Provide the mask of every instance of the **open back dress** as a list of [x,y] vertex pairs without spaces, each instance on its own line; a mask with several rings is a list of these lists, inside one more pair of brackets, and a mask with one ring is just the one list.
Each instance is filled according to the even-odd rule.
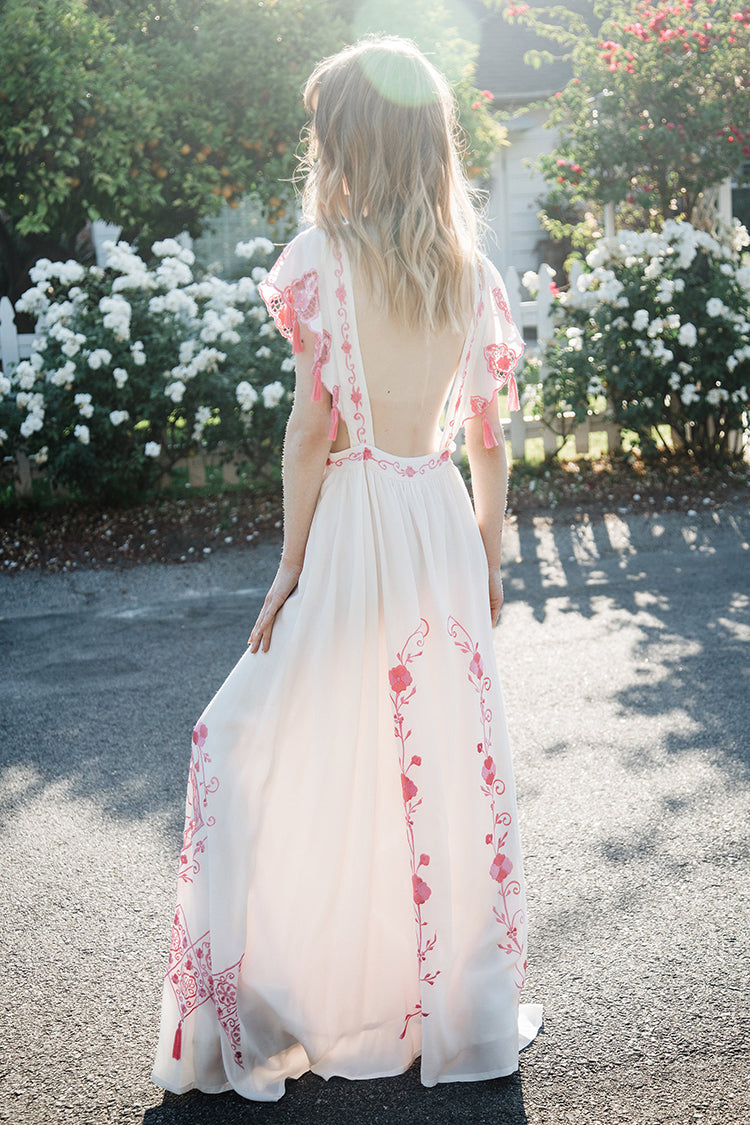
[[[298,346],[301,323],[314,341],[315,398],[325,386],[332,399],[331,436],[343,419],[352,445],[329,457],[297,587],[277,616],[270,652],[244,653],[193,729],[184,832],[154,1081],[171,1092],[235,1090],[249,1099],[277,1100],[287,1080],[310,1070],[323,1077],[372,1078],[402,1073],[420,1056],[423,1084],[492,1078],[516,1071],[519,1051],[533,1039],[541,1023],[541,1007],[518,1002],[526,974],[526,906],[511,758],[492,639],[486,558],[467,490],[451,456],[454,436],[466,417],[483,413],[497,389],[507,383],[511,406],[518,404],[513,371],[523,349],[500,277],[483,255],[476,260],[473,317],[450,395],[439,447],[423,456],[401,457],[376,447],[352,299],[352,275],[345,248],[314,227],[292,240],[260,288],[278,329]],[[485,443],[495,441],[485,419]]]

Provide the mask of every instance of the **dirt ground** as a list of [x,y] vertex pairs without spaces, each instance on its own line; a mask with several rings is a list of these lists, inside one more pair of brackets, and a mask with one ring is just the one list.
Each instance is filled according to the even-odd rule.
[[[79,568],[128,567],[144,561],[183,563],[279,534],[282,519],[281,496],[278,490],[263,493],[234,489],[219,493],[164,496],[135,507],[102,509],[66,503],[46,508],[26,506],[0,509],[0,570],[6,573],[31,569],[67,571]],[[698,511],[746,503],[750,494],[750,464],[721,471],[685,466],[648,467],[636,461],[603,459],[570,461],[551,467],[524,464],[513,466],[508,494],[508,518],[512,520],[540,513],[575,521],[607,510],[625,514],[649,511]]]

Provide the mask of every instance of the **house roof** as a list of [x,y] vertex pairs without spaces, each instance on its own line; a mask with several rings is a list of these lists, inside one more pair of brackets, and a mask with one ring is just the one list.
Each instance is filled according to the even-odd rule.
[[[480,26],[480,48],[477,69],[477,86],[490,90],[495,95],[495,104],[522,103],[548,96],[561,89],[573,75],[569,62],[557,59],[551,63],[545,63],[538,69],[524,63],[524,55],[531,50],[545,50],[554,55],[563,50],[560,45],[537,34],[528,28],[506,22],[501,10],[488,8],[481,0],[472,0],[471,6]],[[592,0],[566,0],[566,7],[588,17],[592,16]],[[549,6],[539,0],[531,0],[530,7],[537,8]]]

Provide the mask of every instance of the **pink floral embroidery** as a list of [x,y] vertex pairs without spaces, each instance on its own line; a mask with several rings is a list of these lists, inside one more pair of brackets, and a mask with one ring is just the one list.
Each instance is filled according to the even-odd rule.
[[[390,695],[394,718],[394,732],[400,748],[401,784],[404,804],[407,839],[411,858],[412,888],[417,936],[417,953],[420,984],[433,985],[440,971],[427,972],[425,962],[436,944],[437,934],[426,940],[424,933],[427,923],[422,916],[422,908],[432,894],[431,888],[420,872],[431,863],[429,854],[421,853],[417,859],[414,834],[414,814],[422,803],[417,783],[409,773],[422,765],[421,755],[411,755],[407,761],[406,744],[413,731],[404,729],[404,709],[416,693],[412,675],[407,666],[421,655],[429,629],[427,621],[421,618],[419,627],[410,635],[389,672]],[[423,1010],[421,998],[414,1011],[407,1013],[400,1039],[405,1037],[410,1020],[417,1015],[427,1017],[429,1013]]]
[[505,295],[503,291],[499,286],[491,290],[493,298],[498,309],[508,324],[513,325],[512,315]]
[[284,250],[267,277],[259,286],[259,292],[265,302],[279,332],[293,343],[293,350],[296,354],[301,348],[298,322],[303,321],[314,337],[314,349],[312,370],[314,379],[313,398],[317,401],[321,398],[322,369],[330,359],[331,338],[329,332],[322,328],[320,321],[319,277],[317,270],[310,269],[281,290],[276,286],[276,281],[291,248],[292,242]]
[[204,852],[208,832],[198,838],[202,830],[212,827],[215,822],[215,817],[203,815],[208,806],[208,796],[219,789],[218,777],[207,778],[206,768],[211,762],[210,756],[204,749],[208,735],[207,727],[203,722],[199,722],[194,729],[192,736],[193,748],[189,770],[184,829],[183,834],[183,846],[180,856],[178,878],[191,883],[200,870],[200,863],[196,857]]
[[475,747],[482,758],[481,775],[481,789],[489,800],[493,831],[486,834],[484,842],[492,848],[492,858],[489,868],[490,878],[498,884],[499,905],[492,908],[495,918],[504,929],[504,940],[498,941],[498,948],[504,953],[516,957],[515,969],[516,985],[521,990],[526,976],[526,964],[523,945],[519,938],[519,929],[525,918],[523,909],[513,902],[521,896],[521,885],[518,879],[508,880],[514,868],[512,862],[504,850],[512,822],[510,812],[498,810],[496,802],[505,795],[506,785],[496,774],[496,765],[492,756],[492,711],[486,700],[492,686],[491,677],[485,673],[485,666],[478,645],[474,643],[465,628],[453,617],[448,617],[447,631],[460,651],[469,656],[468,679],[478,696],[483,738]]
[[336,296],[339,303],[338,315],[340,320],[342,340],[341,348],[345,356],[346,366],[349,373],[350,395],[351,401],[354,408],[354,420],[357,424],[356,433],[357,440],[361,442],[366,441],[366,431],[364,415],[361,410],[362,396],[357,380],[356,371],[351,357],[352,347],[349,336],[350,328],[346,304],[347,298],[346,288],[343,280],[344,268],[341,250],[338,244],[334,242],[334,252],[338,265],[334,272],[338,282]]
[[209,1000],[213,1001],[218,1021],[233,1048],[234,1062],[244,1070],[241,1052],[239,1019],[237,1009],[237,986],[242,959],[218,973],[212,971],[210,937],[208,931],[195,940],[191,940],[183,907],[178,905],[173,922],[167,976],[176,999],[180,1017],[173,1044],[173,1057],[178,1060],[181,1056],[183,1023],[191,1013]]
[[372,462],[380,468],[392,472],[401,477],[410,478],[422,476],[447,463],[450,459],[450,452],[447,448],[442,450],[415,466],[410,464],[405,465],[397,458],[389,455],[382,451],[362,446],[333,455],[327,460],[327,467],[337,467],[347,462]]
[[479,274],[479,296],[472,329],[472,333],[460,378],[454,391],[455,399],[451,408],[450,403],[447,412],[448,421],[445,430],[445,439],[446,444],[453,440],[457,430],[461,424],[461,406],[463,401],[464,391],[478,327],[484,312],[484,292],[483,273],[478,262],[476,268]]

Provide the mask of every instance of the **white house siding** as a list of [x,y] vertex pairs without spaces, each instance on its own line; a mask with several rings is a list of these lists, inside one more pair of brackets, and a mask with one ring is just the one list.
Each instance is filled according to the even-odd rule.
[[493,164],[487,218],[491,231],[488,254],[501,271],[514,266],[521,276],[528,269],[536,270],[541,261],[539,244],[546,236],[538,218],[539,199],[546,194],[547,187],[539,172],[531,167],[541,153],[553,151],[556,133],[543,127],[546,114],[543,108],[526,112],[523,117],[508,123],[510,145],[501,148]]

